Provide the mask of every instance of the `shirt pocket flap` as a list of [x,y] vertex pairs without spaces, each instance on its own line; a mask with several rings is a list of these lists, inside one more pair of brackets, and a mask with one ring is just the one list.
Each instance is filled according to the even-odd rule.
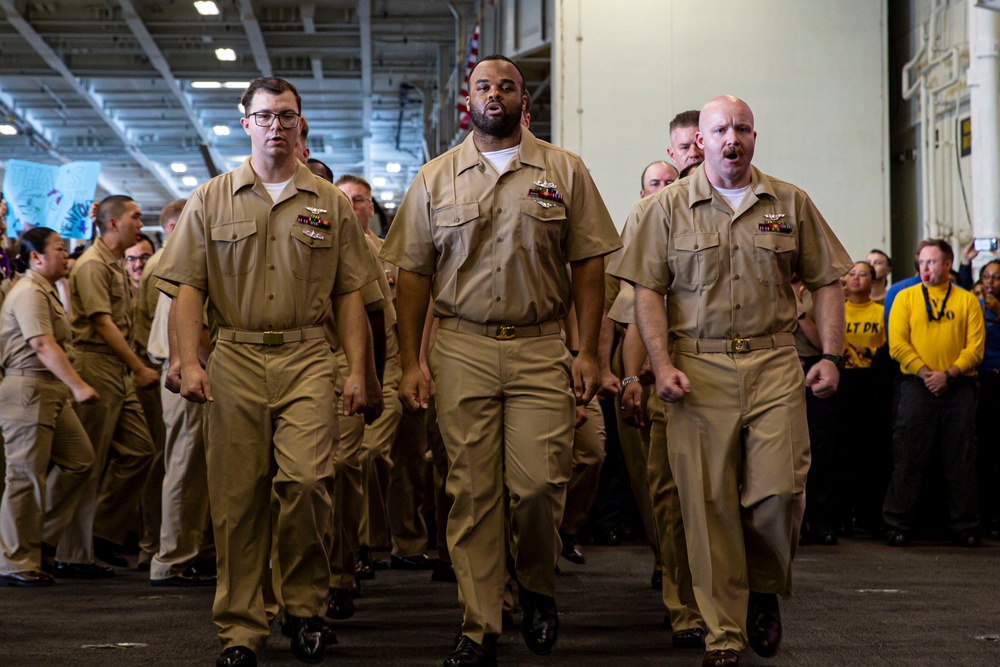
[[754,246],[780,253],[792,251],[796,249],[796,239],[792,236],[775,233],[754,233]]
[[435,225],[439,227],[450,227],[459,226],[479,217],[479,202],[475,201],[455,204],[443,207],[433,212],[433,220]]
[[333,234],[328,231],[315,229],[310,226],[299,225],[297,224],[292,227],[291,232],[292,237],[312,248],[327,248],[332,246],[333,242]]
[[679,234],[674,237],[674,245],[677,250],[688,251],[696,251],[719,246],[719,233],[715,232],[696,232],[698,233]]
[[233,242],[241,240],[254,234],[257,230],[256,220],[240,220],[218,224],[211,227],[211,240],[216,241]]
[[567,218],[565,207],[560,204],[554,204],[547,206],[543,205],[543,200],[532,198],[521,198],[521,212],[542,221],[561,221]]

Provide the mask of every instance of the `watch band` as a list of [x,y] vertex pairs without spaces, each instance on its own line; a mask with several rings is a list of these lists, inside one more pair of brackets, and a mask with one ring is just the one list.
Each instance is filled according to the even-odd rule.
[[640,381],[640,378],[637,376],[628,376],[630,377],[623,378],[621,384],[621,389],[624,390],[629,384]]
[[821,358],[830,361],[836,365],[838,369],[843,370],[844,366],[844,357],[839,355],[829,354],[825,353],[821,355]]

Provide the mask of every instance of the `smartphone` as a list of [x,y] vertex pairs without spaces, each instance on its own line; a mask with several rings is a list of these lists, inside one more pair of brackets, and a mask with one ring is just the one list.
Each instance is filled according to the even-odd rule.
[[988,251],[993,252],[997,251],[998,247],[997,238],[974,238],[974,249],[978,252]]

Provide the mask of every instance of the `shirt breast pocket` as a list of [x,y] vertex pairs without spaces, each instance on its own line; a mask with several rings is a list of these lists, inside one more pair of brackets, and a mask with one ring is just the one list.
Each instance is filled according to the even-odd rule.
[[519,227],[522,248],[531,252],[544,253],[552,249],[561,247],[563,232],[567,218],[565,207],[561,204],[553,204],[549,206],[542,206],[541,200],[533,198],[522,198],[520,204],[521,214],[521,223]]
[[795,236],[769,232],[767,233],[754,233],[754,260],[758,281],[763,285],[769,285],[782,284],[788,281],[792,270],[793,260],[797,246]]
[[719,234],[715,232],[697,232],[677,235],[674,239],[674,245],[677,256],[677,277],[682,283],[693,286],[714,284],[718,280],[720,260],[719,251]]
[[463,257],[468,256],[471,248],[475,247],[475,237],[476,225],[470,223],[479,217],[479,202],[467,202],[447,206],[434,210],[432,216],[437,246],[442,249],[442,255],[447,251]]
[[292,253],[293,253],[292,269],[294,277],[311,282],[320,281],[327,272],[327,268],[332,268],[333,258],[332,252],[333,234],[327,230],[319,230],[312,227],[295,223],[291,230],[291,235],[294,240]]
[[256,258],[257,230],[256,220],[240,220],[213,225],[211,229],[211,238],[217,250],[221,270],[224,276],[233,276],[246,274],[253,270]]

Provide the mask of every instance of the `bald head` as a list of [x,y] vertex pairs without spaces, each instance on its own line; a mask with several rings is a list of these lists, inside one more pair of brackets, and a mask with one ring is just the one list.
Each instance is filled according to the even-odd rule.
[[699,118],[699,129],[696,138],[705,155],[705,173],[712,185],[725,189],[738,189],[750,184],[751,176],[751,163],[754,152],[756,133],[754,129],[754,118],[751,109],[744,101],[732,96],[720,96],[710,101],[702,108]]
[[678,177],[677,169],[665,161],[656,161],[647,166],[643,172],[640,196],[644,197],[657,192],[676,180]]

